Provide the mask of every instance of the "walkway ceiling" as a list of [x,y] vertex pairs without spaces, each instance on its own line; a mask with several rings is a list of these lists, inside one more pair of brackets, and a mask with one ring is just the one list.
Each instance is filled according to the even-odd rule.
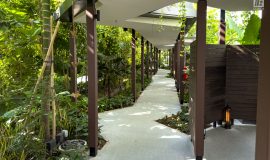
[[[101,15],[100,16],[101,18],[98,24],[106,25],[123,27],[128,28],[133,28],[142,35],[155,46],[161,49],[171,48],[172,44],[174,44],[176,39],[179,32],[179,26],[178,9],[177,5],[171,6],[179,1],[177,0],[107,0],[99,0],[96,4],[97,10],[100,10]],[[208,5],[213,7],[220,8],[233,11],[240,10],[252,10],[253,0],[208,0]],[[66,21],[71,21],[72,14],[71,10],[72,2],[74,0],[66,0],[61,6],[55,15],[56,19],[60,18],[61,20]],[[78,23],[85,23],[86,18],[85,17],[86,0],[75,0],[74,15],[74,21]],[[187,22],[186,26],[188,26],[186,31],[193,25],[196,19],[196,11],[193,3],[186,3],[186,10]],[[186,0],[192,2],[197,2],[197,0]],[[162,14],[163,18],[159,18]]]

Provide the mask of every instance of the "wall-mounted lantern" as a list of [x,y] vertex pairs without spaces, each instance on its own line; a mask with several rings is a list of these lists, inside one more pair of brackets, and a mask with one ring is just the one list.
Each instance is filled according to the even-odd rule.
[[224,125],[225,129],[231,129],[231,108],[227,105],[225,108],[225,127]]

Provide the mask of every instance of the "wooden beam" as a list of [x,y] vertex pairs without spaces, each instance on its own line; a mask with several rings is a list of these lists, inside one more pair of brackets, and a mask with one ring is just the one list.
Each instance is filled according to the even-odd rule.
[[194,112],[195,110],[195,115],[194,119],[195,123],[195,128],[194,137],[195,135],[194,147],[195,151],[194,152],[196,156],[196,160],[202,160],[204,153],[204,115],[205,93],[205,66],[206,44],[206,31],[207,1],[205,0],[198,0],[197,7],[197,21],[196,42],[197,40],[196,47],[196,65],[195,69],[196,81],[196,86],[195,91],[196,89],[195,105]]
[[86,16],[87,38],[87,52],[88,58],[87,56],[88,64],[88,134],[88,143],[90,151],[90,156],[95,156],[97,155],[98,147],[98,112],[97,108],[98,88],[98,74],[97,61],[96,42],[97,44],[96,37],[96,22],[95,15],[96,13],[95,4],[94,0],[90,1],[87,1]]
[[141,37],[141,91],[145,90],[144,89],[144,72],[145,74],[144,69],[145,71],[144,66],[144,37]]
[[269,0],[265,0],[264,3],[264,8],[262,18],[261,34],[260,55],[259,69],[258,90],[257,108],[256,143],[256,160],[269,160],[270,158],[270,115],[269,117],[270,111],[270,83],[269,85],[270,79],[270,74],[269,70],[270,66],[270,44],[269,46],[270,38],[270,2]]
[[135,33],[136,33],[134,29],[132,29],[132,42],[131,40],[132,48],[132,58],[131,73],[131,87],[133,98],[134,103],[136,100],[136,40]]

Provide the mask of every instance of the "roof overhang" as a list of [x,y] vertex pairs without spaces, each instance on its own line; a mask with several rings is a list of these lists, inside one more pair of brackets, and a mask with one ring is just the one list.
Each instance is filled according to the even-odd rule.
[[[175,10],[179,9],[175,6],[167,7],[178,2],[178,0],[135,0],[98,0],[96,3],[96,8],[100,11],[101,15],[101,19],[97,24],[105,25],[116,26],[128,28],[132,28],[136,30],[157,47],[162,48],[168,48],[169,44],[174,44],[180,30],[179,23],[179,16],[175,14]],[[74,2],[74,21],[78,23],[85,23],[86,19],[85,15],[86,5],[87,0],[75,0],[73,3],[73,0],[65,0],[64,2],[54,14],[55,18],[64,21],[70,22],[72,19],[72,5]],[[245,10],[252,10],[253,0],[208,0],[208,6],[219,8],[232,11]],[[186,31],[193,25],[196,19],[196,6],[192,3],[186,3],[186,7],[187,27]],[[197,2],[197,0],[186,0],[192,2]]]

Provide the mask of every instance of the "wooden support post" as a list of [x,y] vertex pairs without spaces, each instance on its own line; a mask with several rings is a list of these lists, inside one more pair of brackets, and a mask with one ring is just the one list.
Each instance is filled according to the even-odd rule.
[[152,78],[153,72],[153,46],[151,42],[150,47],[150,56],[149,60],[150,66],[150,74]]
[[132,58],[131,73],[131,90],[132,90],[131,92],[133,96],[133,100],[135,103],[136,99],[136,42],[135,31],[136,30],[132,29],[132,43],[131,41],[132,47]]
[[[72,17],[72,22],[70,32],[70,40],[69,38],[70,44],[70,94],[71,92],[73,96],[71,97],[72,99],[72,101],[76,102],[77,100],[77,67],[77,61],[76,44],[76,33],[74,21],[73,16]],[[72,14],[74,14],[74,11],[72,11]],[[72,6],[72,10],[74,10],[73,8]]]
[[158,67],[157,68],[158,64],[157,60],[158,62],[157,57],[157,48],[155,46],[154,55],[154,59],[155,65],[154,63],[155,67],[155,75],[157,73]]
[[[226,22],[225,24],[226,13],[225,15],[226,11],[222,9],[220,11],[220,22],[219,37],[219,44],[225,44],[226,30]],[[214,128],[216,128],[216,124],[219,123],[217,124],[222,125],[223,119],[219,120],[218,122],[214,122],[213,125]],[[224,106],[225,108],[226,103]]]
[[152,57],[153,61],[153,76],[156,72],[156,49],[157,48],[153,47],[153,59]]
[[159,50],[158,55],[158,68],[162,67],[161,66],[160,63],[161,65],[161,50]]
[[270,2],[269,0],[265,0],[264,3],[264,8],[262,18],[261,34],[260,54],[259,71],[258,88],[257,111],[256,144],[256,160],[269,160],[270,158],[270,118],[269,113],[270,115],[270,83],[269,85],[270,79],[270,74],[269,70],[270,66],[270,44],[269,46],[270,38],[270,30],[269,32],[270,24]]
[[170,70],[171,74],[172,73],[171,62],[171,49],[169,49],[168,52],[168,66]]
[[170,67],[172,76],[174,77],[174,64],[173,59],[174,55],[173,50],[174,52],[174,48],[173,47],[170,51]]
[[[183,104],[184,102],[184,93],[185,89],[183,77],[183,69],[185,65],[185,59],[186,53],[182,51],[183,54],[184,55],[180,55],[180,104]],[[182,44],[185,42],[181,41],[181,45]],[[183,46],[181,49],[182,50]]]
[[149,58],[150,60],[149,55],[150,57],[149,48],[149,41],[146,42],[147,47],[146,45],[147,49],[146,47],[147,52],[146,55],[147,53],[146,58],[146,74],[148,79],[149,77]]
[[180,60],[179,72],[180,76],[179,74],[179,79],[180,95],[180,104],[183,104],[184,102],[184,90],[185,90],[183,78],[183,69],[185,65],[185,60],[186,54],[184,50],[185,50],[185,46],[184,41],[185,33],[183,28],[179,35],[180,37],[178,38],[180,38],[179,42],[180,48],[180,58],[179,62]]
[[156,57],[155,52],[156,54],[155,50],[156,52],[156,47],[153,46],[152,58],[153,72],[153,76],[155,74],[156,70],[156,60],[155,62]]
[[166,53],[166,60],[167,62],[166,63],[169,70],[170,70],[170,50],[167,50]]
[[220,31],[219,40],[219,44],[225,44],[226,30],[225,14],[225,10],[222,10],[221,8],[220,17]]
[[195,112],[195,116],[193,120],[195,124],[195,129],[194,134],[195,138],[194,143],[194,152],[196,156],[196,160],[202,160],[204,153],[204,118],[205,90],[205,66],[206,44],[206,27],[207,5],[207,1],[205,0],[198,0],[197,9],[197,21],[196,42],[197,40],[196,47],[196,58],[195,62],[196,62],[195,70],[196,82],[196,86],[195,90],[196,92],[194,114]]
[[176,83],[176,77],[177,79],[176,75],[177,65],[177,60],[176,47],[176,42],[173,50],[173,53],[174,57],[173,55],[174,67],[174,73],[175,85]]
[[87,52],[88,58],[87,56],[88,64],[88,139],[88,143],[90,151],[90,156],[95,156],[97,155],[98,147],[98,111],[97,107],[98,89],[98,74],[97,61],[96,42],[97,44],[96,37],[96,21],[95,17],[96,13],[95,4],[95,0],[87,0],[86,16],[87,38]]
[[144,37],[141,37],[141,91],[145,90],[144,89]]
[[175,72],[176,78],[176,87],[178,93],[180,90],[180,48],[181,48],[180,44],[180,40],[178,39],[176,42],[176,74]]

